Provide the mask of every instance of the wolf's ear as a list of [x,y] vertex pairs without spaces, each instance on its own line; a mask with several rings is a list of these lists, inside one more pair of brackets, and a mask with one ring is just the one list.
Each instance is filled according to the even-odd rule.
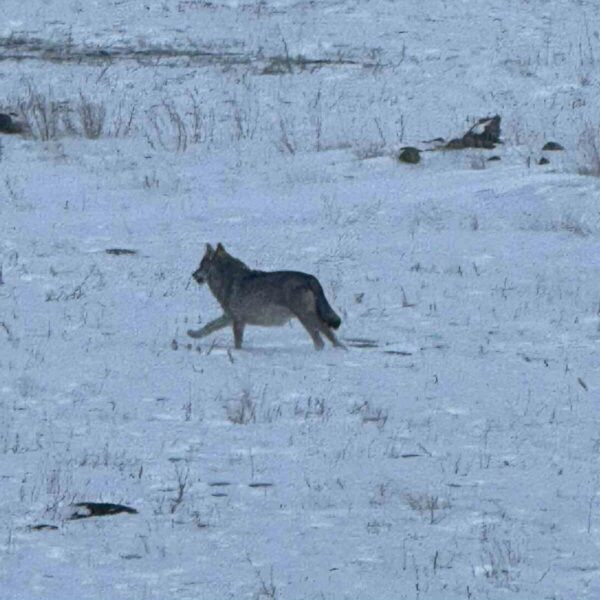
[[210,256],[211,255],[214,253],[214,250],[211,244],[209,243],[207,243],[206,246],[206,254]]
[[225,253],[225,249],[223,245],[219,242],[217,245],[216,251],[218,254],[222,254]]

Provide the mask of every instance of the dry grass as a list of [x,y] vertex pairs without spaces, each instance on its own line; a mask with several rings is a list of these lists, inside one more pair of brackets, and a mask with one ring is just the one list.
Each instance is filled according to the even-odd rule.
[[79,136],[91,139],[98,139],[104,131],[106,120],[106,109],[103,103],[94,101],[80,93],[79,98],[75,100],[58,100],[50,89],[47,93],[30,86],[26,95],[16,101],[16,106],[22,120],[29,135],[35,139],[46,141],[55,140],[65,136]]

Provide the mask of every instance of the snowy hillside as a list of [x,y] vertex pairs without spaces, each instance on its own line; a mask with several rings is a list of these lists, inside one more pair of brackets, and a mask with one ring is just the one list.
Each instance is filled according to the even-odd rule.
[[[0,599],[120,600],[275,599],[566,599],[600,597],[600,419],[597,408],[600,386],[600,178],[584,174],[600,170],[600,4],[573,0],[460,2],[372,1],[267,2],[4,0],[0,39],[0,112],[13,112],[30,126],[32,135],[0,137]],[[338,333],[349,349],[316,351],[299,323],[272,329],[247,327],[244,350],[234,351],[231,330],[195,341],[185,334],[221,314],[215,298],[191,279],[207,242],[219,243],[254,268],[300,270],[316,275],[343,322]],[[480,117],[501,114],[503,143],[493,150],[423,151],[419,165],[400,164],[394,157],[402,145],[430,148],[423,140],[460,136]],[[134,507],[137,513],[72,520],[74,502],[112,502]],[[550,139],[566,146],[563,152],[541,152]]]

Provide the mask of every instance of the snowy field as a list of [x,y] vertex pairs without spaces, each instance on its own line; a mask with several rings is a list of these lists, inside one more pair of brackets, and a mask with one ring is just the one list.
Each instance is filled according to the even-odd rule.
[[[320,0],[313,2],[3,0],[0,30],[0,111],[16,110],[31,122],[32,138],[0,136],[0,600],[128,600],[358,600],[596,599],[600,597],[600,350],[600,178],[581,174],[600,170],[600,5],[596,2]],[[244,350],[235,351],[230,330],[196,341],[185,334],[221,314],[215,299],[191,280],[207,242],[219,243],[254,268],[302,270],[317,275],[342,322],[339,336],[350,348],[317,352],[299,323],[275,329],[247,328]],[[504,144],[493,150],[424,152],[419,165],[398,164],[394,156],[400,146],[461,135],[478,117],[501,114]],[[73,502],[125,503],[139,513],[71,520]],[[562,143],[566,152],[540,152],[548,139]],[[135,254],[108,254],[115,247]]]

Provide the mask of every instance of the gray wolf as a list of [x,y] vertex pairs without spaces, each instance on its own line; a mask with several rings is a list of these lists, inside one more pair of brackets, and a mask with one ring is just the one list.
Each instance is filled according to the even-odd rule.
[[250,269],[247,265],[227,252],[220,242],[215,249],[209,244],[197,270],[191,275],[200,286],[205,282],[223,309],[223,315],[198,330],[188,330],[188,335],[194,338],[200,338],[231,325],[233,329],[235,348],[241,349],[245,325],[281,326],[295,317],[300,321],[312,339],[315,349],[320,350],[324,345],[321,333],[336,347],[344,347],[332,331],[341,325],[341,319],[329,305],[319,281],[312,275],[294,271],[277,271],[267,272]]

